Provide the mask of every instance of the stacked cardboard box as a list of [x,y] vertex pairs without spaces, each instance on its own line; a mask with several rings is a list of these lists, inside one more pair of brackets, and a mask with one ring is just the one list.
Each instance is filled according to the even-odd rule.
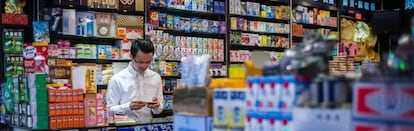
[[47,94],[46,81],[46,74],[32,74],[28,76],[28,84],[30,92],[30,105],[32,117],[32,122],[28,121],[27,123],[32,123],[33,129],[41,130],[45,130],[48,129],[49,125],[48,110]]

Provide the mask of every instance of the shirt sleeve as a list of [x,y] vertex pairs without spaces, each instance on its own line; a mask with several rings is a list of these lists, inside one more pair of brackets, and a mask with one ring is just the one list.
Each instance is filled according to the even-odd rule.
[[130,112],[130,102],[123,104],[119,104],[122,96],[122,91],[121,87],[120,87],[115,79],[111,79],[108,84],[108,92],[106,100],[107,100],[107,105],[110,111],[114,112],[116,114],[126,114],[129,110]]
[[160,114],[163,110],[163,102],[164,104],[163,95],[163,91],[161,78],[158,74],[156,78],[157,86],[157,91],[156,95],[158,98],[160,102],[160,105],[158,109],[152,109],[152,112],[155,114]]

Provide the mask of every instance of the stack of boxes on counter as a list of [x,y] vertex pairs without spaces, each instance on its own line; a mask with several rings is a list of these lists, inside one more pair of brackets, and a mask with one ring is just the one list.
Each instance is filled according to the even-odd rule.
[[213,97],[213,120],[214,130],[243,130],[245,124],[246,114],[246,102],[245,81],[243,80],[215,79],[212,83],[210,87],[214,88]]
[[31,122],[29,117],[27,120],[28,125],[27,127],[35,129],[44,130],[49,129],[49,125],[48,104],[48,92],[46,82],[46,74],[35,74],[31,75],[28,75],[28,82],[30,93],[30,107],[26,109],[29,112],[31,112],[32,118]]
[[[358,71],[359,73],[360,71],[360,66],[355,63],[354,61],[354,57],[348,56],[334,56],[334,58],[333,60],[329,62],[330,72],[338,74],[350,73],[354,73]],[[357,69],[354,68],[357,67]]]
[[75,128],[79,128],[84,127],[84,120],[85,122],[84,112],[85,110],[83,100],[84,102],[84,94],[82,89],[71,89],[66,86],[62,84],[49,84],[48,87],[48,101],[50,124],[50,129],[60,129]]
[[[32,127],[32,116],[33,112],[31,112],[31,104],[36,103],[36,101],[29,101],[32,100],[28,97],[33,93],[29,94],[29,90],[27,82],[27,77],[22,75],[15,76],[7,78],[8,82],[2,87],[2,91],[7,92],[7,94],[5,93],[2,99],[4,100],[2,103],[2,116],[2,120],[4,124],[9,124],[17,126],[28,127]],[[37,87],[33,87],[31,88],[35,88]],[[45,112],[41,112],[39,113],[43,113]],[[47,109],[46,112],[47,114]]]

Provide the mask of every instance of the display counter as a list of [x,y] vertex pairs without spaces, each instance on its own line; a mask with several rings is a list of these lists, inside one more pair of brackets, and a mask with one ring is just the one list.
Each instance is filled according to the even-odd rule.
[[[125,124],[111,124],[107,126],[89,127],[76,128],[60,129],[58,130],[74,130],[85,131],[94,129],[105,130],[112,130],[110,131],[117,130],[123,131],[128,130],[145,130],[143,131],[150,130],[154,130],[158,129],[159,130],[163,130],[172,131],[173,127],[173,117],[171,116],[169,117],[159,118],[155,118],[147,120],[138,121],[132,124],[131,123]],[[22,130],[26,131],[35,130],[35,129],[21,127],[15,126],[7,126],[9,127],[5,130]]]

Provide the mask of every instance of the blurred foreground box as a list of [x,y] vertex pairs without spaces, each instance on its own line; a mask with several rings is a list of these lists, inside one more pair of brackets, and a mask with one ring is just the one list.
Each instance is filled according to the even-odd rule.
[[353,117],[359,119],[370,120],[379,121],[377,120],[392,122],[414,123],[414,82],[410,81],[399,81],[397,80],[387,81],[381,80],[383,81],[361,81],[354,84],[353,95]]
[[202,116],[212,116],[212,95],[213,89],[209,88],[176,88],[178,89],[174,89],[173,103],[174,113],[175,114],[181,113],[199,115]]

